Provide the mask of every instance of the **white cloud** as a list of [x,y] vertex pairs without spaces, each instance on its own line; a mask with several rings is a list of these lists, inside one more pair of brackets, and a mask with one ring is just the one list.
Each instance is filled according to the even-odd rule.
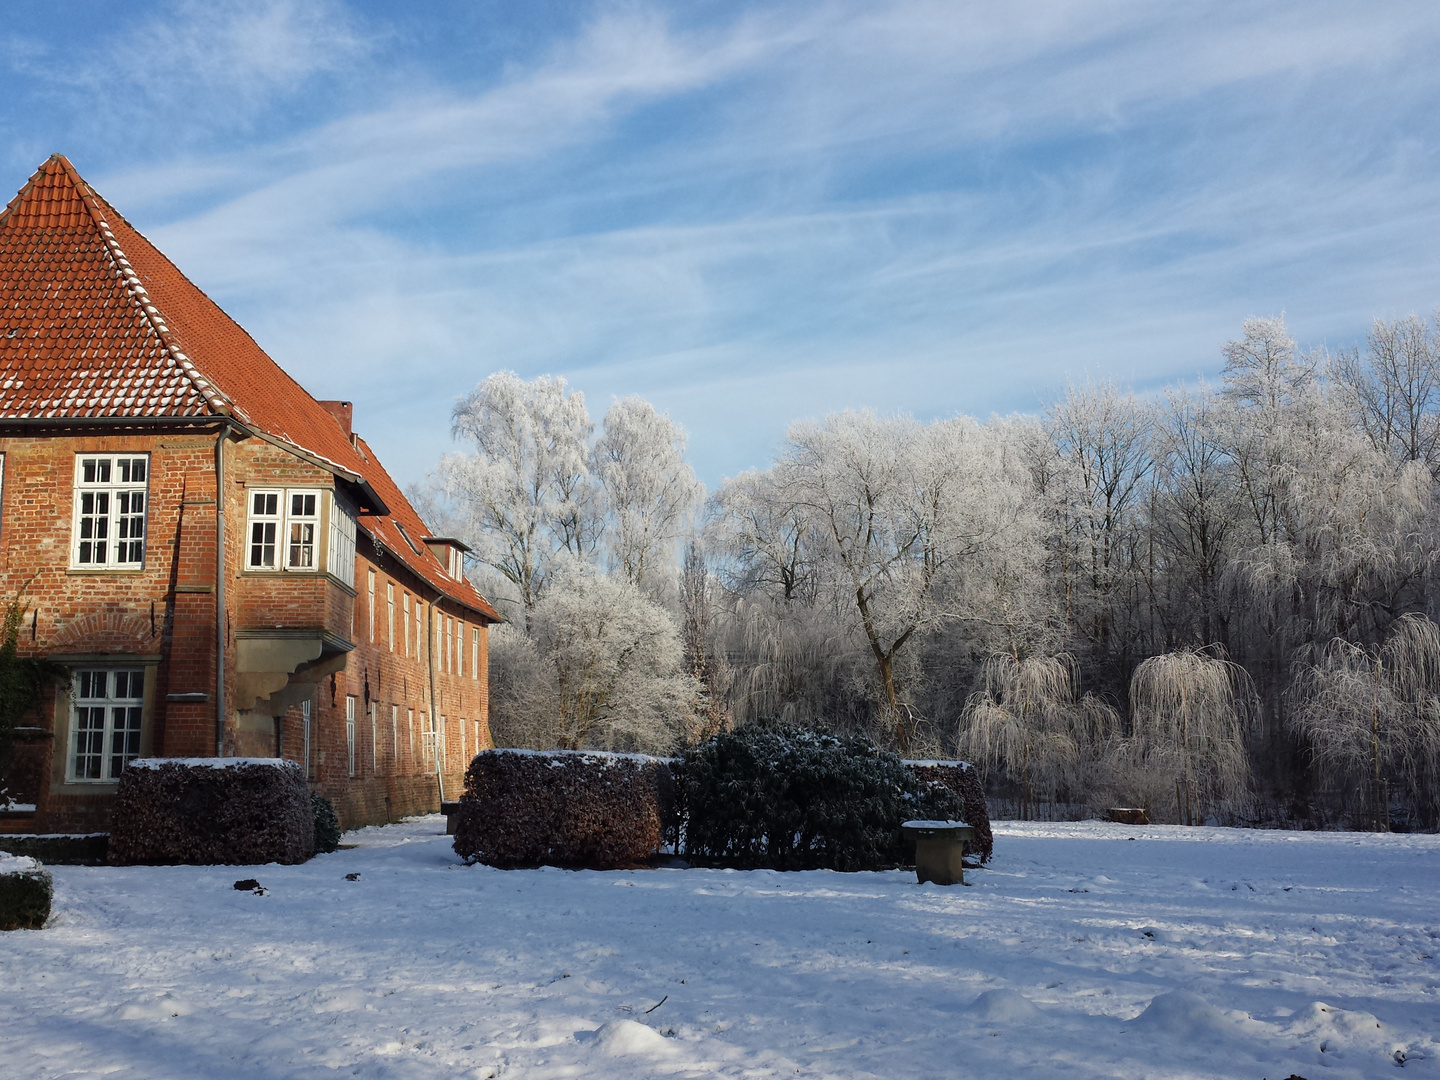
[[[514,66],[477,89],[435,87],[230,152],[154,162],[94,181],[130,217],[200,197],[202,208],[146,231],[316,393],[357,399],[358,421],[403,480],[418,474],[445,446],[449,403],[495,367],[568,374],[601,407],[611,394],[643,392],[684,422],[706,481],[757,461],[796,415],[862,403],[927,413],[1032,407],[1068,374],[1107,374],[1140,384],[1214,367],[1217,347],[1245,315],[1288,309],[1301,336],[1342,334],[1381,305],[1440,300],[1433,126],[1397,136],[1392,126],[1433,101],[1439,81],[1428,64],[1440,27],[1422,8],[1269,4],[1176,9],[1137,3],[988,5],[918,2],[765,9],[718,26],[687,26],[645,7],[609,8],[528,66]],[[215,49],[238,58],[237,97],[258,103],[359,54],[341,14],[314,23],[278,5],[270,17],[209,39],[187,22],[167,48],[193,73]],[[247,60],[271,37],[282,41],[274,61]],[[291,45],[318,42],[310,61]]]

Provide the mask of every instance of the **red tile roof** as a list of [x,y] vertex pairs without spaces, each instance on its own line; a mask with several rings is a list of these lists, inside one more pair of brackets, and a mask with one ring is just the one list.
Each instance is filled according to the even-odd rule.
[[334,417],[269,357],[249,335],[80,177],[68,160],[58,153],[41,166],[0,215],[0,423],[7,419],[184,418],[229,417],[256,434],[293,448],[376,495],[387,513],[362,515],[359,523],[437,590],[493,620],[499,617],[473,586],[450,578],[432,553],[386,540],[397,522],[421,536],[428,533],[419,517],[372,453],[353,442]]

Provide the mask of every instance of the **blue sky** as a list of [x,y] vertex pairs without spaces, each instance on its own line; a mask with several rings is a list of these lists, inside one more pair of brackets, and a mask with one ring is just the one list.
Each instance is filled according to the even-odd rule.
[[584,393],[597,420],[613,396],[639,392],[686,426],[696,469],[707,483],[767,461],[791,420],[860,405],[930,416],[1037,410],[1069,379],[1110,378],[1141,391],[1219,371],[1219,348],[1249,315],[1283,313],[1304,345],[1359,341],[1373,317],[1433,312],[1440,299],[1440,11],[1434,3],[834,3],[357,3],[137,4],[20,2],[8,4],[0,52],[0,188],[13,192],[50,152],[60,151],[317,396],[353,399],[357,424],[403,484],[420,478],[449,447],[449,408],[491,370],[561,374]]

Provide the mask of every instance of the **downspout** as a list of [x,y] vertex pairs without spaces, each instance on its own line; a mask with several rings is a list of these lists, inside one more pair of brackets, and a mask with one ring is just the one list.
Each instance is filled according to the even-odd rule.
[[436,774],[440,801],[443,805],[445,800],[443,774],[443,764],[446,757],[445,750],[445,740],[446,734],[441,724],[441,719],[436,708],[435,681],[435,634],[434,630],[435,610],[435,603],[431,600],[427,617],[427,639],[425,643],[427,662],[431,719],[436,735]]
[[217,624],[216,715],[215,721],[216,757],[224,757],[226,616],[225,589],[226,572],[225,563],[226,540],[225,519],[225,458],[224,447],[230,431],[228,423],[222,422],[216,445],[217,515],[215,596]]

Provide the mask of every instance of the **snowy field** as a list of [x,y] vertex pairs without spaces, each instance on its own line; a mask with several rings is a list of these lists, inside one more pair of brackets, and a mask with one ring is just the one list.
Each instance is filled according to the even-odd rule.
[[[848,874],[661,870],[642,872],[501,871],[459,864],[436,817],[346,835],[356,846],[293,868],[55,868],[56,912],[46,931],[0,934],[0,1074],[7,1079],[92,1076],[152,1078],[797,1076],[982,1077],[1440,1077],[1440,838],[1118,826],[1114,825],[997,825],[995,862],[966,888],[916,885],[913,873]],[[254,875],[267,893],[235,892],[233,881]]]

